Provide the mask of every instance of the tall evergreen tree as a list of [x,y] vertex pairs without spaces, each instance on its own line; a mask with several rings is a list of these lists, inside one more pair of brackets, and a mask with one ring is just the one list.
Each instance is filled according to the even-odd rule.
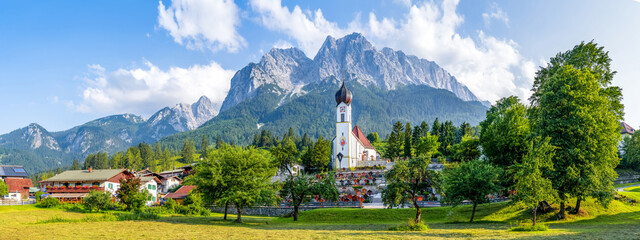
[[412,130],[411,126],[409,122],[406,123],[406,124],[404,136],[404,157],[407,158],[412,158],[412,139],[413,135],[412,134]]
[[206,135],[204,135],[202,136],[201,149],[201,153],[203,157],[205,157],[207,153],[207,149],[209,144],[208,145],[208,140]]
[[389,158],[393,159],[397,159],[403,155],[404,139],[404,129],[403,124],[399,121],[394,124],[392,131],[387,140],[387,147],[386,152]]
[[224,144],[224,143],[220,137],[221,136],[216,136],[216,149],[220,149]]
[[74,158],[72,165],[71,170],[78,170],[80,169],[79,164],[77,158]]
[[185,163],[190,164],[194,162],[195,160],[194,156],[195,152],[195,146],[193,142],[188,139],[185,139],[184,142],[181,154],[182,158]]

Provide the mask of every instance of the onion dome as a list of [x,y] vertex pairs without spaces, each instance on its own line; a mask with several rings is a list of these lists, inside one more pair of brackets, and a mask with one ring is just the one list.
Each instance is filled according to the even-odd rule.
[[352,99],[352,94],[350,90],[348,90],[346,86],[344,80],[342,84],[342,85],[338,91],[336,93],[335,98],[336,102],[338,105],[343,102],[347,104],[348,105],[351,103]]

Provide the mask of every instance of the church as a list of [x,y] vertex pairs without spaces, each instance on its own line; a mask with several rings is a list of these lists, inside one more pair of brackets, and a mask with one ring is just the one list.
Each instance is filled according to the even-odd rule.
[[352,100],[352,94],[343,81],[342,85],[335,95],[335,99],[337,104],[336,109],[336,136],[333,140],[333,151],[331,164],[334,169],[358,167],[362,161],[375,161],[380,159],[380,155],[375,149],[358,126],[352,127],[352,120],[351,116],[352,110],[351,104]]

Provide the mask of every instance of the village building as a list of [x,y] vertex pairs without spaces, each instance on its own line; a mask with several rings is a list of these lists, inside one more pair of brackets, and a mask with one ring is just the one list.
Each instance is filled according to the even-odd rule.
[[115,196],[117,191],[120,187],[120,179],[134,178],[134,175],[125,169],[106,169],[94,170],[90,168],[87,170],[71,170],[63,172],[55,176],[40,182],[44,191],[50,194],[49,197],[57,198],[62,202],[68,202],[75,203],[79,202],[92,190],[103,191],[108,192]]
[[170,193],[165,196],[165,199],[172,199],[176,201],[177,203],[182,204],[183,204],[183,202],[191,191],[197,187],[193,185],[185,185],[187,186],[182,186],[181,188],[174,192]]
[[332,167],[335,169],[348,169],[357,167],[367,161],[376,161],[380,160],[380,155],[365,136],[359,126],[352,127],[352,107],[351,103],[353,99],[352,94],[343,81],[342,85],[335,95],[335,99],[337,104],[336,109],[336,136],[332,142],[333,149],[332,154]]
[[140,190],[147,190],[150,196],[146,204],[147,205],[149,206],[157,204],[159,201],[158,197],[159,193],[159,189],[161,184],[161,182],[157,177],[153,176],[143,176],[138,178],[140,178],[141,187],[140,185]]
[[162,184],[162,189],[160,190],[160,194],[163,195],[169,193],[170,190],[183,183],[181,178],[174,176],[170,176],[172,177],[164,178],[161,180]]
[[630,126],[626,123],[625,122],[621,122],[620,124],[621,128],[621,134],[623,138],[626,137],[630,136],[635,133],[635,129]]
[[24,168],[24,167],[16,165],[0,165],[0,181],[4,181],[8,188],[8,194],[6,197],[0,196],[2,198],[13,200],[17,200],[26,199],[29,197],[29,188],[33,186],[32,181],[28,178],[28,174]]

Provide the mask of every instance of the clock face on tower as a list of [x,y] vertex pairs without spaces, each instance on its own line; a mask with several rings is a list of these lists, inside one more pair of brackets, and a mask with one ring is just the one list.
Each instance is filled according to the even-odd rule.
[[340,112],[345,112],[346,111],[346,107],[345,106],[341,106],[340,108]]

